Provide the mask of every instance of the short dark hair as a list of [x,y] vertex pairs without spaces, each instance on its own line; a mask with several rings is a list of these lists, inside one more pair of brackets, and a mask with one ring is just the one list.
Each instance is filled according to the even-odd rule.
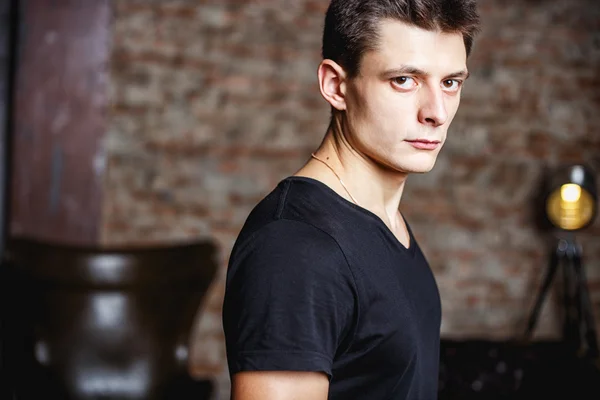
[[471,51],[474,37],[479,29],[479,17],[475,0],[332,0],[326,13],[323,40],[322,54],[324,59],[331,59],[341,65],[352,79],[358,74],[362,57],[365,52],[376,48],[379,38],[379,22],[383,19],[395,19],[428,30],[438,30],[449,33],[454,32],[463,34],[467,56]]

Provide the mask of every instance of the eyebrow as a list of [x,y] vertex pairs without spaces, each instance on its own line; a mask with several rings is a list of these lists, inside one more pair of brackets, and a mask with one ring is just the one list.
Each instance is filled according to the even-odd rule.
[[[390,78],[406,75],[428,76],[431,75],[427,72],[418,68],[411,66],[403,66],[401,67],[388,70],[384,71],[380,76],[384,79],[392,79]],[[457,78],[461,78],[465,80],[471,75],[467,69],[462,70],[449,74],[443,79]]]

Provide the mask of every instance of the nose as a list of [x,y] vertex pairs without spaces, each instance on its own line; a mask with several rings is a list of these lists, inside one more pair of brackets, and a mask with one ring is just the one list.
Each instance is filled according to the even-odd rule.
[[441,126],[447,121],[448,115],[444,100],[444,95],[441,89],[429,88],[421,91],[421,99],[418,116],[419,122],[422,124],[434,127]]

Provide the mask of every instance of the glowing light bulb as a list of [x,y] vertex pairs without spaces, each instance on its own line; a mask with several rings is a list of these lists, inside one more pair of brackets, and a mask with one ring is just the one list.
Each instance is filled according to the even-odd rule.
[[574,184],[565,184],[561,186],[561,197],[564,202],[574,203],[580,200],[581,194],[581,186]]
[[555,175],[549,183],[545,206],[547,219],[557,228],[569,231],[579,230],[591,224],[596,213],[597,203],[597,198],[593,176],[586,171],[582,166],[575,166],[566,171],[568,176],[562,173]]

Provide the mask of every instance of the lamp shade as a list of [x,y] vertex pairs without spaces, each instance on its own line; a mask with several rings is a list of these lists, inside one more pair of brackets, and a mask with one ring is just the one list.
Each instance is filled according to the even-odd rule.
[[549,178],[549,184],[544,206],[548,221],[556,228],[566,231],[575,231],[580,230],[592,224],[596,216],[598,207],[598,190],[594,173],[587,165],[577,164],[557,168]]

